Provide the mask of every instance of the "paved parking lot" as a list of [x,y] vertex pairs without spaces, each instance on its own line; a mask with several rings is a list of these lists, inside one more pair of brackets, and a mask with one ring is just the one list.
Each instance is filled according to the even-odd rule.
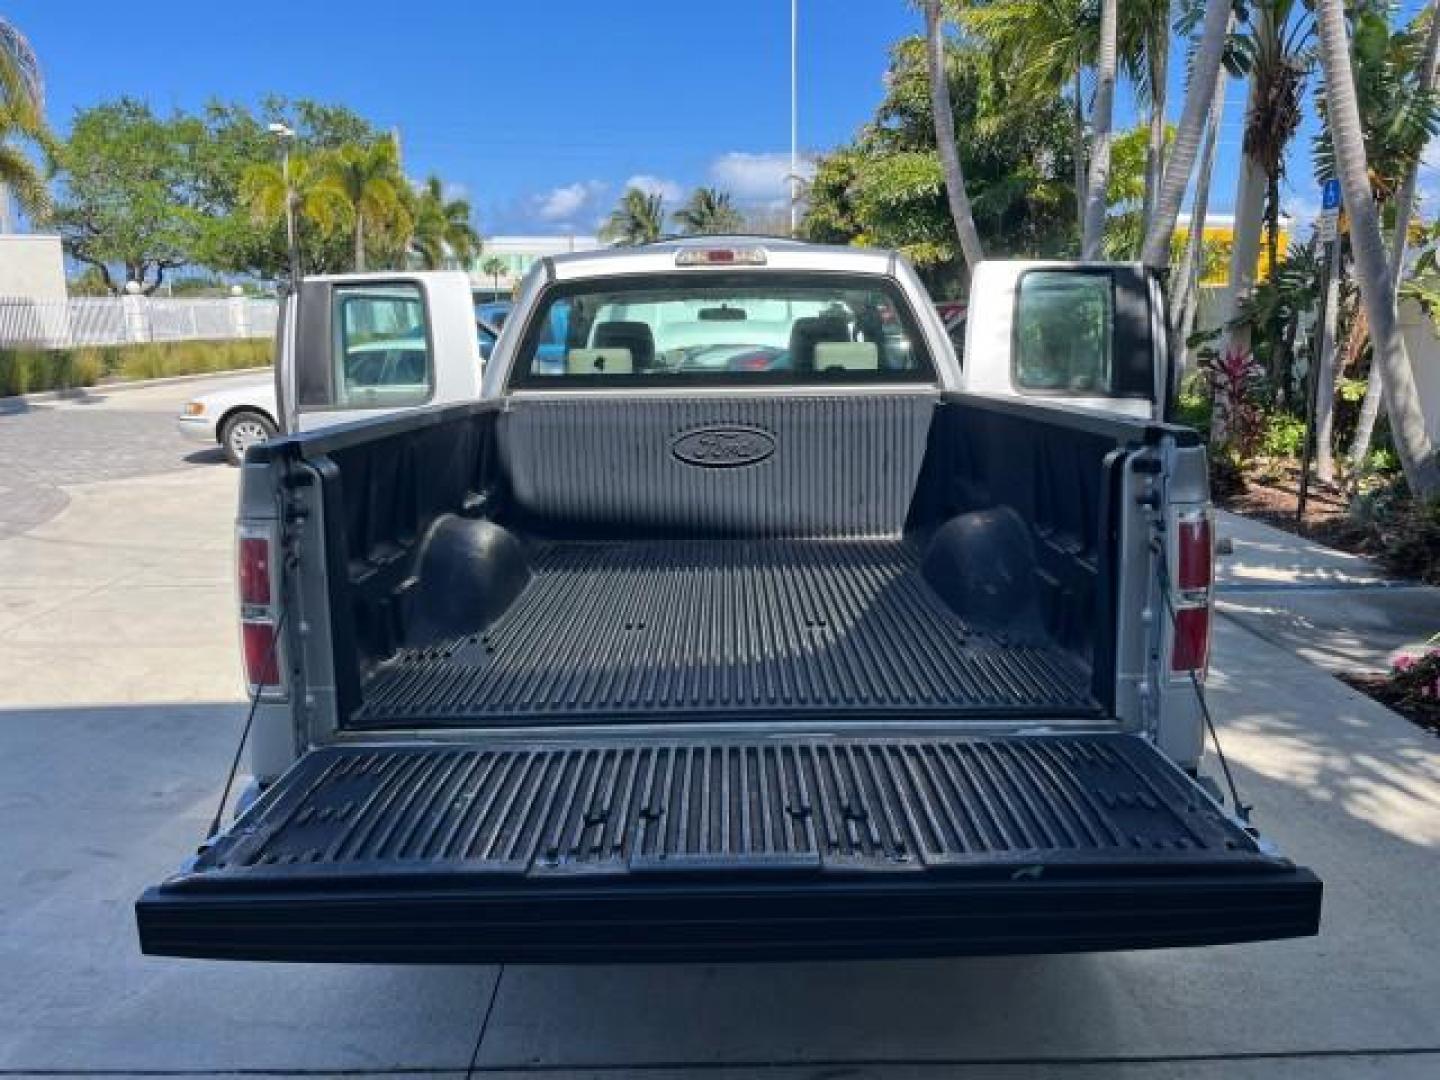
[[[1283,639],[1221,620],[1211,698],[1241,786],[1265,832],[1326,879],[1325,923],[1320,938],[1249,946],[1109,955],[893,963],[438,969],[253,965],[157,960],[137,955],[130,905],[142,887],[169,872],[202,837],[240,728],[230,563],[235,472],[175,436],[169,415],[196,386],[169,386],[0,415],[0,634],[0,1075],[420,1075],[802,1077],[1323,1077],[1440,1075],[1440,918],[1440,744],[1295,656]],[[1269,563],[1261,534],[1242,557]],[[1305,569],[1288,586],[1304,593]]]

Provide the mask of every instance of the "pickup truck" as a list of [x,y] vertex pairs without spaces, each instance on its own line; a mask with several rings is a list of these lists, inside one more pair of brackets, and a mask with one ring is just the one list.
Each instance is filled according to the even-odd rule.
[[[1200,770],[1205,730],[1199,694],[1209,659],[1213,544],[1204,446],[1190,429],[1069,403],[1145,390],[1165,320],[1123,320],[1124,294],[1151,287],[1124,269],[1041,265],[1020,272],[1005,326],[1018,393],[969,390],[944,327],[911,266],[892,252],[710,238],[543,259],[528,275],[486,368],[480,398],[289,436],[250,448],[242,472],[237,538],[241,639],[252,699],[249,784],[233,818],[136,904],[141,949],[155,956],[345,962],[585,962],[927,956],[1195,946],[1316,934],[1322,887],[1226,805]],[[346,387],[345,284],[307,281],[291,311],[297,412],[331,410]],[[389,284],[417,298],[426,342],[458,340],[443,283],[399,274]],[[555,325],[566,327],[560,356],[540,352]]]

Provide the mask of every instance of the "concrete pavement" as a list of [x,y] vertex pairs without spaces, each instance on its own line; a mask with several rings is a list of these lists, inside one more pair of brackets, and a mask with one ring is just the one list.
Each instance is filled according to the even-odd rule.
[[1219,533],[1233,540],[1234,554],[1217,558],[1218,611],[1258,636],[1332,672],[1382,672],[1389,669],[1391,656],[1400,651],[1415,651],[1440,631],[1440,589],[1392,580],[1369,560],[1322,546],[1258,522],[1221,511],[1217,521]]
[[[0,538],[0,983],[0,1077],[41,1070],[207,1076],[261,1069],[265,1074],[452,1075],[542,1076],[899,1077],[1415,1077],[1440,1075],[1440,923],[1434,912],[1440,831],[1440,743],[1230,617],[1218,622],[1211,700],[1243,792],[1265,834],[1326,879],[1325,923],[1318,939],[1207,949],[1081,956],[836,964],[461,968],[281,966],[154,960],[137,955],[130,904],[143,886],[169,873],[203,835],[241,725],[230,575],[234,472],[217,464],[62,487],[66,505],[43,523]],[[1256,555],[1224,569],[1228,579],[1255,580]],[[166,427],[174,400],[153,414]],[[1271,562],[1297,558],[1278,546]]]

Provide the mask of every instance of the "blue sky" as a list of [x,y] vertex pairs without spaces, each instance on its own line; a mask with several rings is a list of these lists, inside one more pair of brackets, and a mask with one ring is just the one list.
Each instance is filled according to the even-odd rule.
[[[245,4],[140,6],[94,0],[4,0],[4,12],[31,38],[46,74],[50,119],[63,133],[75,109],[124,94],[145,98],[157,109],[196,108],[212,97],[254,102],[269,92],[340,102],[401,133],[407,171],[419,177],[434,169],[470,195],[485,233],[589,231],[633,178],[674,196],[699,183],[716,183],[755,205],[782,198],[789,136],[789,0],[734,0],[722,5],[653,0],[541,3],[445,0],[397,5],[392,1],[246,0]],[[823,151],[847,139],[871,114],[880,97],[888,45],[919,26],[919,15],[902,0],[801,0],[801,146],[807,152]],[[1211,210],[1226,213],[1232,204],[1244,106],[1244,86],[1231,83]],[[1306,217],[1317,202],[1309,162],[1312,116],[1292,155],[1289,201]],[[1179,115],[1182,71],[1172,78],[1172,115]],[[1128,94],[1122,92],[1120,124],[1135,121]]]

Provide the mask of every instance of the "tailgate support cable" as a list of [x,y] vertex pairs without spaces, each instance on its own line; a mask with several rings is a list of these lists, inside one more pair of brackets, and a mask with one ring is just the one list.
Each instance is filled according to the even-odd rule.
[[[205,843],[219,833],[232,788],[255,717],[263,687],[258,685],[251,692],[249,708],[230,766],[218,805],[205,837]],[[268,667],[273,661],[283,631],[288,607],[280,612],[266,657],[264,666]]]
[[[1210,711],[1203,687],[1196,672],[1192,669],[1189,673],[1189,681],[1194,692],[1230,794],[1233,809],[1239,820],[1249,827],[1252,806],[1242,801]],[[1167,558],[1167,546],[1162,536],[1155,541],[1154,550],[1158,557],[1160,573],[1160,591],[1173,633],[1177,617],[1170,593],[1170,576]]]

